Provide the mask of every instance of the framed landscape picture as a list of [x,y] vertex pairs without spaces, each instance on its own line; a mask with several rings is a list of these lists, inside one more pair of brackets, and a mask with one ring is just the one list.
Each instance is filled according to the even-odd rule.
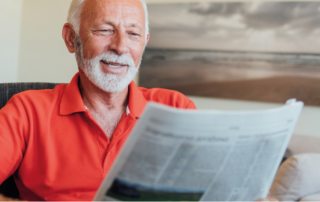
[[240,2],[184,3],[172,4],[149,4],[150,31],[151,37],[143,58],[140,73],[140,86],[151,88],[158,87],[176,90],[188,95],[221,98],[272,102],[284,102],[290,98],[296,98],[308,105],[320,105],[320,2],[309,2],[305,1],[297,2],[268,2],[260,1],[248,2]]

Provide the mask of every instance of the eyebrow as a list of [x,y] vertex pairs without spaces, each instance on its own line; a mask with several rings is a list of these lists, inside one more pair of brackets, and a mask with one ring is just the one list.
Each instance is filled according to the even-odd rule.
[[103,24],[112,25],[110,26],[115,26],[115,24],[110,21],[104,21]]
[[[138,28],[140,30],[144,29],[143,28],[143,26],[138,24],[138,23],[133,22],[129,22],[128,24],[129,25],[124,27],[131,28]],[[113,22],[106,20],[105,20],[103,24],[109,25],[113,27],[117,27],[116,26]]]
[[130,23],[128,27],[135,27],[139,29],[142,29],[142,26],[141,26],[136,23]]

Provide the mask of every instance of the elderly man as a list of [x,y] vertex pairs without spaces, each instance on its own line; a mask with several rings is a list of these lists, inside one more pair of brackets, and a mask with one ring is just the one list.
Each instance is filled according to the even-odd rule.
[[161,89],[146,89],[138,87],[132,81],[138,70],[144,49],[149,39],[146,2],[137,0],[73,0],[69,12],[68,21],[63,28],[63,38],[69,51],[76,54],[79,71],[68,85],[59,85],[53,90],[28,91],[14,96],[0,112],[0,184],[8,177],[13,174],[22,199],[35,201],[46,200],[92,200],[100,184],[106,175],[146,105],[148,101],[152,101],[179,108],[188,109],[195,109],[193,102],[178,92]]
[[[100,184],[106,175],[142,112],[148,101],[152,101],[178,108],[189,109],[195,109],[194,103],[183,95],[177,92],[161,89],[146,89],[138,87],[132,81],[138,70],[144,49],[149,39],[146,3],[141,0],[73,0],[69,12],[68,21],[63,28],[63,38],[69,51],[76,54],[79,71],[68,85],[59,85],[53,90],[27,91],[14,96],[0,112],[0,184],[13,173],[20,192],[20,199],[34,201],[47,200],[51,201],[58,200],[62,201],[71,200],[92,200]],[[0,200],[9,200],[0,196]]]

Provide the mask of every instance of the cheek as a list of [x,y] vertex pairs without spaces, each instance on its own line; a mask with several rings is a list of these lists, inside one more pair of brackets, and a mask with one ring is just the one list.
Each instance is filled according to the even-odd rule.
[[96,57],[103,53],[106,45],[106,42],[107,41],[96,38],[92,38],[86,42],[83,46],[84,57],[87,59],[91,59]]
[[138,65],[141,59],[143,52],[144,46],[144,42],[138,42],[140,43],[135,42],[137,43],[132,43],[130,46],[130,53],[133,58],[134,61],[136,66]]

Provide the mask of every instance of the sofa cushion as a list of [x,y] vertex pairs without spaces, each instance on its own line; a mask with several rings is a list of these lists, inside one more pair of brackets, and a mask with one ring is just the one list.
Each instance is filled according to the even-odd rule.
[[302,198],[320,192],[320,153],[305,153],[292,156],[285,161],[280,167],[270,190],[270,195],[276,198],[281,201],[297,201]]
[[301,198],[300,201],[320,201],[320,193],[315,194],[311,195]]

